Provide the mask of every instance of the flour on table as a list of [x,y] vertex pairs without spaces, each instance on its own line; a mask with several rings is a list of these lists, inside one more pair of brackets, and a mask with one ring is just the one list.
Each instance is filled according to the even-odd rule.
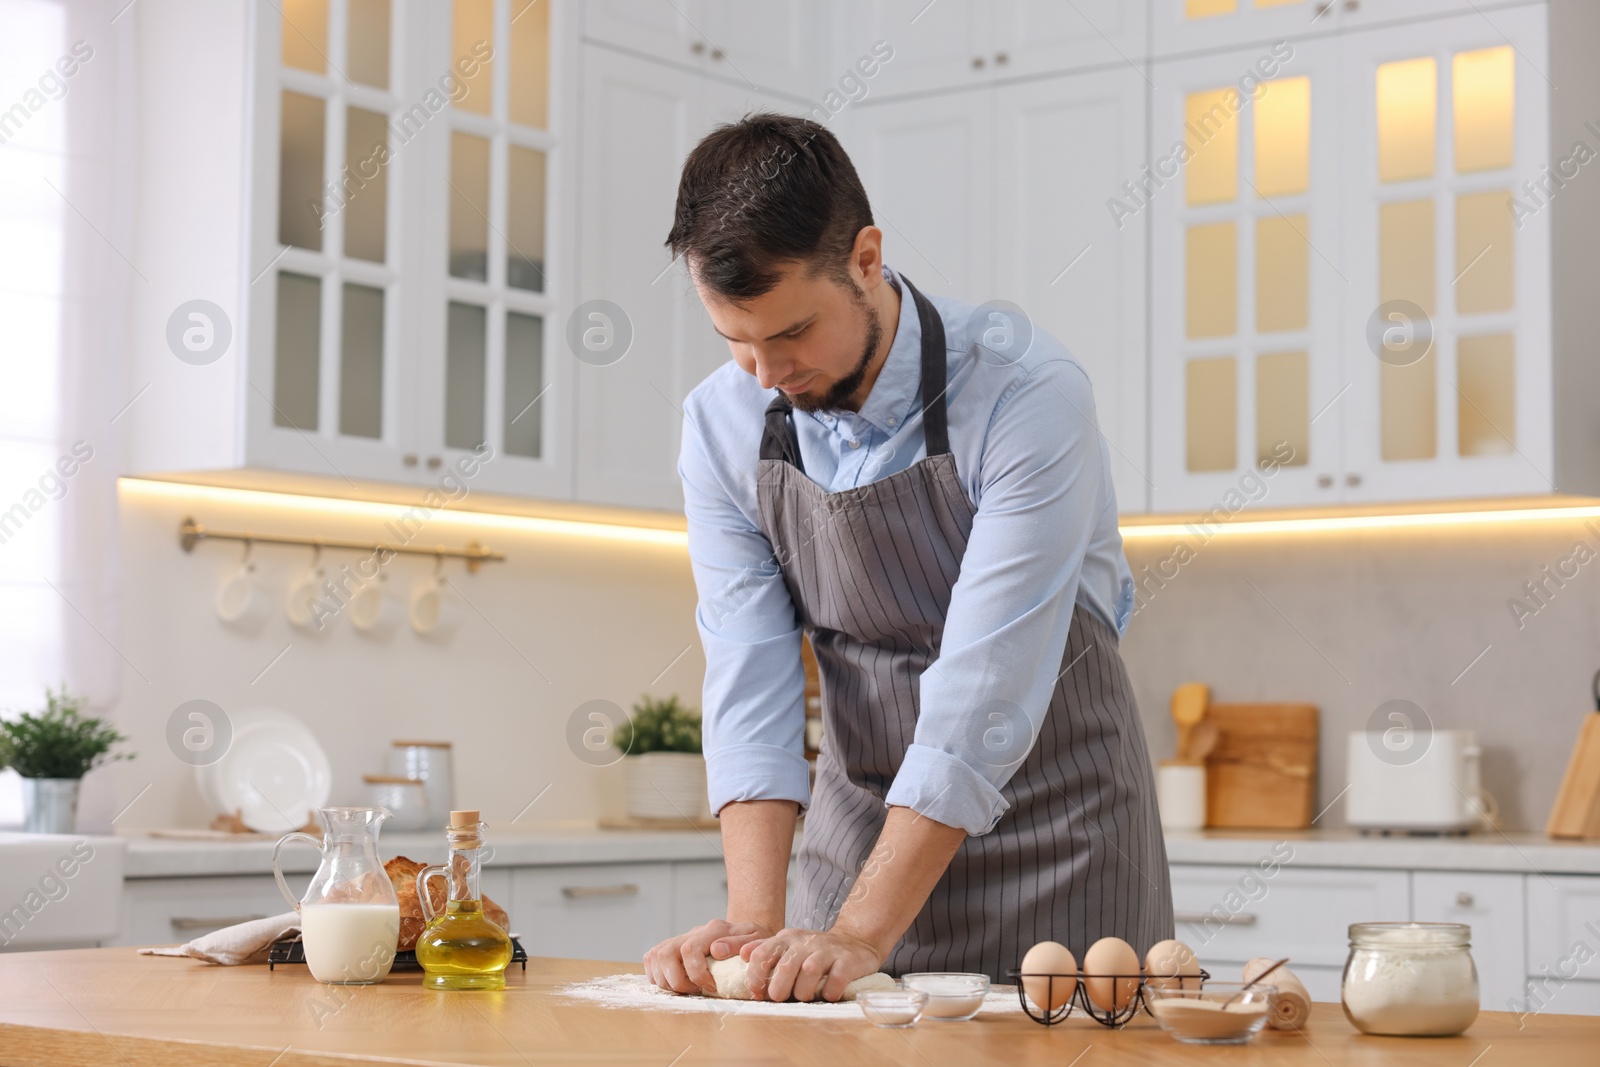
[[[721,1015],[745,1014],[800,1018],[861,1018],[860,1008],[852,1002],[784,1002],[729,1000],[678,994],[655,985],[645,975],[619,973],[558,987],[557,994],[611,1008],[655,1010],[684,1013],[700,1012]],[[981,1009],[983,1013],[1015,1013],[1022,1011],[1015,987],[997,986],[991,988]]]

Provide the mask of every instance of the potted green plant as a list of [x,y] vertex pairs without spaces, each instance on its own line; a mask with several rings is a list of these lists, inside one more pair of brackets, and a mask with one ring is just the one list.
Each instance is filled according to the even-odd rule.
[[37,715],[24,712],[14,721],[0,721],[0,769],[14,768],[23,779],[24,791],[25,831],[37,833],[71,833],[74,829],[80,780],[92,769],[112,760],[133,758],[131,754],[112,754],[114,745],[128,740],[103,720],[81,715],[86,700],[69,695],[64,685],[59,693],[47,688],[45,709]]
[[614,731],[611,744],[624,753],[627,811],[630,817],[646,819],[711,819],[701,738],[701,716],[698,709],[687,707],[675,695],[660,700],[645,696],[634,704],[630,718]]

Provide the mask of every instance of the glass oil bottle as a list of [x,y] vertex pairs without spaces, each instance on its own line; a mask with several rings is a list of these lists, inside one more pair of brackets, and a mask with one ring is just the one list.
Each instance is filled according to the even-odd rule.
[[[425,971],[424,987],[438,989],[504,989],[505,973],[513,952],[510,934],[486,916],[480,891],[481,861],[485,827],[477,810],[452,811],[447,832],[450,847],[447,865],[429,867],[417,874],[418,897],[427,925],[416,943],[416,958]],[[445,910],[435,913],[428,886],[431,877],[444,876],[450,886]]]

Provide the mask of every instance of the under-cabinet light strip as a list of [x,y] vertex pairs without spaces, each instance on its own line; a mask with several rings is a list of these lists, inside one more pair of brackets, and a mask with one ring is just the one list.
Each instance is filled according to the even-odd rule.
[[[1599,505],[1450,512],[1338,516],[1253,520],[1241,518],[1209,523],[1201,518],[1168,522],[1123,524],[1120,528],[1124,540],[1204,536],[1202,537],[1372,531],[1420,528],[1570,521],[1600,518]],[[118,484],[141,492],[194,502],[205,501],[309,510],[360,518],[393,519],[407,512],[413,505],[327,497],[267,490],[214,486],[124,476]],[[431,513],[428,518],[483,528],[680,547],[687,546],[687,534],[680,530],[458,509],[446,506]]]

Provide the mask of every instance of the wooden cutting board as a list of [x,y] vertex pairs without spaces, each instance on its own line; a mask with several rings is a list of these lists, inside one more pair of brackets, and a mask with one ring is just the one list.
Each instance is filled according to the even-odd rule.
[[1600,712],[1587,714],[1572,752],[1567,770],[1547,824],[1547,832],[1551,837],[1587,839],[1600,838]]
[[1319,738],[1318,708],[1310,704],[1211,704],[1205,715],[1219,730],[1218,742],[1207,760],[1207,827],[1216,828],[1289,829],[1308,827],[1315,815]]

